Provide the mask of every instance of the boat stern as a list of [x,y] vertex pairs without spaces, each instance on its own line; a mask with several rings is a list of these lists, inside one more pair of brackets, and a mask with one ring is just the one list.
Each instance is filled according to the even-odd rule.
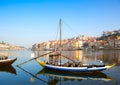
[[115,66],[117,64],[113,63],[115,64],[104,66],[108,69],[109,69]]

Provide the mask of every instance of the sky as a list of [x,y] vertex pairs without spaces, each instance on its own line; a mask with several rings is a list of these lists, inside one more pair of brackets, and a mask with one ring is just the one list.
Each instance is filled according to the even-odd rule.
[[17,45],[21,46],[30,47],[35,43],[44,42],[51,40],[57,39],[59,27],[59,23],[60,17],[62,20],[62,38],[65,39],[70,38],[81,35],[92,36],[96,37],[101,36],[103,31],[111,31],[120,29],[120,0],[0,0],[0,42],[4,41],[13,45]]

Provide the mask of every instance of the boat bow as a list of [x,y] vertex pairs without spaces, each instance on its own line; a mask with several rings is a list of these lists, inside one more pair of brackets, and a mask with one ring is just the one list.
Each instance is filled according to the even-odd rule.
[[47,66],[46,65],[46,62],[44,62],[38,59],[34,59],[43,67]]

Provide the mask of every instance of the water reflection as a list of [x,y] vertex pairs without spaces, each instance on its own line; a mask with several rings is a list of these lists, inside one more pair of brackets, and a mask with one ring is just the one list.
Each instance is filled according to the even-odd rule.
[[12,50],[14,51],[10,50],[9,50],[7,51],[0,51],[0,56],[6,56],[10,58],[16,58],[16,56],[21,55],[17,53],[19,52],[17,51]]
[[30,82],[35,83],[35,79],[37,79],[43,82],[44,83],[46,83],[48,85],[57,85],[58,84],[63,85],[60,83],[64,82],[64,83],[68,81],[73,81],[71,82],[76,81],[81,82],[83,80],[92,80],[96,81],[94,80],[101,81],[106,81],[104,82],[114,81],[114,79],[105,74],[101,72],[86,73],[70,73],[66,72],[68,73],[64,72],[59,72],[51,70],[43,69],[39,71],[34,74],[28,71],[21,67],[17,67],[19,68],[23,71],[27,73],[33,77],[30,78]]
[[0,67],[0,72],[11,73],[12,74],[16,74],[16,70],[13,66],[9,65],[11,66]]
[[19,66],[17,66],[18,68],[32,76],[30,79],[30,82],[33,82],[31,83],[35,82],[34,78],[35,78],[43,82],[43,83],[47,83],[47,81],[43,80],[43,79],[38,77],[30,72]]
[[84,73],[72,73],[60,72],[44,69],[43,69],[36,73],[36,75],[38,78],[40,74],[40,76],[43,75],[47,77],[47,80],[46,80],[48,83],[48,85],[55,85],[62,82],[69,81],[73,81],[77,80],[80,81],[89,79],[92,80],[96,80],[109,81],[114,80],[112,78],[101,72],[86,73],[82,72]]
[[[79,84],[83,85],[87,84],[86,85],[90,82],[93,82],[89,85],[97,85],[95,84],[103,85],[101,84],[108,85],[114,85],[116,84],[112,81],[116,80],[118,84],[119,85],[120,73],[119,75],[120,67],[118,66],[115,66],[114,68],[107,70],[103,71],[103,73],[98,73],[83,75],[78,74],[80,75],[74,74],[74,75],[69,73],[65,74],[61,73],[53,72],[52,73],[48,71],[47,72],[43,70],[41,73],[41,71],[42,67],[37,63],[34,60],[30,62],[22,65],[21,67],[24,68],[22,71],[19,69],[17,69],[18,74],[17,76],[18,79],[16,79],[16,77],[12,77],[15,79],[13,80],[20,83],[16,84],[17,85],[22,84],[20,85],[27,83],[25,84],[30,85],[32,83],[34,85],[40,85],[38,84],[47,85],[58,85],[75,84],[79,85]],[[111,63],[118,62],[118,64],[116,65],[120,65],[120,55],[119,51],[113,51],[115,52],[109,51],[105,51],[100,50],[102,51],[63,51],[62,54],[76,60],[77,61],[84,61],[84,62],[96,60],[102,60],[106,63]],[[15,62],[15,65],[23,62],[27,60],[31,59],[30,54],[34,52],[28,51],[21,51],[23,52],[18,52],[20,55],[17,55],[19,58],[17,62]],[[47,52],[43,51],[45,52],[38,51],[35,51],[35,57],[37,57]],[[49,59],[49,55],[44,56],[40,57],[40,59],[44,61],[48,61]],[[10,85],[8,84],[3,84],[6,85]],[[19,79],[24,78],[22,80]],[[23,56],[20,56],[21,54]],[[64,57],[63,59],[65,59]],[[4,78],[3,76],[2,78]],[[23,76],[24,74],[24,77]],[[22,82],[24,83],[21,83]]]
[[111,64],[116,63],[118,65],[120,65],[120,54],[119,50],[101,50],[97,51],[73,51],[71,56],[70,54],[69,56],[69,52],[63,52],[65,56],[66,55],[78,61],[85,63],[91,62],[95,61],[100,60],[107,64]]
[[8,56],[8,52],[0,52],[0,56]]
[[106,50],[101,52],[103,53],[99,56],[98,57],[98,58],[103,60],[104,62],[111,63],[116,63],[116,65],[120,65],[120,54],[119,50],[108,50],[110,51]]
[[[100,60],[104,62],[106,64],[111,64],[116,63],[116,65],[120,65],[120,54],[119,50],[106,50],[92,51],[85,51],[81,50],[79,51],[64,51],[63,50],[62,55],[66,56],[71,59],[76,61],[85,63],[89,63]],[[45,53],[46,52],[35,51],[37,52],[34,52],[36,57],[37,57]],[[42,56],[41,59],[45,61],[49,61],[49,55],[45,55],[47,56]],[[70,60],[63,57],[62,59],[63,61],[68,60],[66,62]]]

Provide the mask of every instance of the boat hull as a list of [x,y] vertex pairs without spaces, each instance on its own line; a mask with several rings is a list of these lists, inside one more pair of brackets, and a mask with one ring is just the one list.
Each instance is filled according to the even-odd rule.
[[10,59],[0,60],[0,66],[9,66],[18,59],[16,58],[12,59]]
[[52,70],[61,71],[74,72],[89,72],[98,71],[102,71],[108,69],[104,66],[105,67],[90,67],[92,68],[84,67],[68,67],[56,66],[50,65],[46,65],[45,68],[48,69]]
[[115,66],[115,64],[108,66],[99,66],[93,67],[95,66],[91,67],[86,67],[88,66],[84,67],[85,66],[81,67],[69,67],[59,66],[49,65],[44,62],[41,61],[37,59],[36,60],[41,66],[46,68],[47,69],[59,71],[63,71],[72,72],[88,72],[101,71],[111,68],[114,66]]

